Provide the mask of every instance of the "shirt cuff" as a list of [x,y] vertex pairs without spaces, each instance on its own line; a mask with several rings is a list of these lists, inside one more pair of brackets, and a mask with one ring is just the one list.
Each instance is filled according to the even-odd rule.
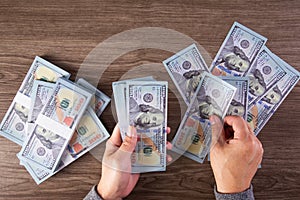
[[251,184],[250,188],[242,192],[238,193],[226,194],[228,193],[219,193],[216,186],[214,187],[214,191],[216,199],[217,200],[254,200],[255,198],[254,199],[253,188]]
[[97,185],[94,185],[93,187],[83,200],[103,200],[100,196],[97,190]]

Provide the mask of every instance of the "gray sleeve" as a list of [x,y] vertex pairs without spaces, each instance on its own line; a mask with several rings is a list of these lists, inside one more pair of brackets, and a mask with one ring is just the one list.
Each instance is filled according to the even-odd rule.
[[94,186],[93,187],[83,200],[102,200],[102,199],[98,193],[96,189],[96,185]]
[[216,199],[217,200],[254,200],[255,198],[254,199],[253,188],[251,184],[251,187],[248,189],[242,192],[238,193],[229,194],[219,193],[217,190],[216,186],[214,187],[214,191]]

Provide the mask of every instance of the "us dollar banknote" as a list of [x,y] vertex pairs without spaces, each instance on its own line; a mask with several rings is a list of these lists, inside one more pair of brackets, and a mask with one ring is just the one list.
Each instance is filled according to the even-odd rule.
[[115,107],[118,120],[118,125],[120,129],[122,138],[124,139],[128,130],[128,125],[129,127],[128,121],[127,106],[126,87],[126,83],[129,81],[155,81],[155,79],[151,76],[147,76],[149,77],[144,77],[132,79],[118,81],[112,83],[113,92]]
[[73,130],[78,122],[79,122],[81,115],[85,110],[91,99],[91,93],[79,88],[72,83],[66,80],[59,79],[54,89],[54,91],[51,97],[46,104],[41,114]]
[[286,74],[284,64],[281,64],[274,54],[265,46],[264,46],[255,59],[249,70],[246,74],[249,78],[249,107],[251,108],[260,97],[264,96],[267,91]]
[[219,76],[242,76],[249,70],[250,66],[254,60],[261,48],[266,44],[267,38],[264,37],[237,22],[234,22],[222,45],[219,50],[210,67],[212,74]]
[[249,81],[248,77],[241,77],[227,76],[223,76],[220,78],[224,81],[237,88],[236,92],[232,101],[231,102],[227,112],[226,115],[234,115],[239,116],[246,120],[247,119],[248,107],[248,95]]
[[[67,148],[62,155],[60,163],[57,168],[53,173],[49,173],[42,168],[37,165],[26,163],[28,162],[22,163],[25,167],[37,184],[39,184],[43,182],[52,176],[57,173],[70,164],[103,142],[108,138],[109,138],[109,134],[102,123],[94,112],[93,108],[89,107],[85,112],[72,138],[69,143]],[[21,157],[18,155],[19,159]]]
[[[42,166],[45,171],[49,172],[54,171],[57,163],[59,162],[61,155],[61,151],[62,153],[64,149],[64,145],[66,142],[66,138],[54,133],[49,129],[47,129],[42,126],[35,124],[34,130],[30,135],[28,139],[23,146],[22,150],[20,155],[23,161],[33,163],[33,165]],[[26,160],[23,159],[26,158]]]
[[33,91],[31,99],[31,106],[29,112],[28,118],[28,122],[33,123],[35,122],[38,116],[38,115],[41,111],[46,103],[49,99],[53,92],[53,89],[55,85],[56,84],[52,83],[41,81],[35,81],[33,87]]
[[31,99],[32,89],[33,85],[36,80],[40,80],[54,82],[56,81],[58,77],[62,77],[69,78],[70,74],[54,65],[39,57],[36,57],[32,64],[23,81],[14,99],[2,121],[0,127],[0,134],[10,140],[19,145],[22,145],[26,136],[26,132],[24,127],[26,127],[26,123],[30,117],[29,114],[31,103]]
[[209,71],[207,66],[205,62],[196,45],[194,43],[188,47],[182,50],[166,60],[163,63],[172,80],[176,86],[187,105],[189,104],[192,97],[196,90],[199,83],[201,79],[201,76],[204,71]]
[[211,127],[209,119],[210,115],[216,115],[223,119],[225,116],[231,103],[236,91],[235,87],[210,74],[205,72],[201,81],[191,102],[189,106],[174,138],[172,142],[173,146],[172,150],[177,153],[182,154],[187,157],[198,162],[202,163],[206,156],[209,151],[211,142]]
[[100,120],[93,110],[90,106],[85,112],[80,121],[69,143],[67,148],[71,156],[76,159],[77,158],[81,156],[84,151],[85,153],[93,148],[105,140],[110,136],[109,134]]
[[19,90],[19,92],[27,96],[31,97],[32,90],[33,84],[35,80],[41,80],[43,81],[55,83],[56,82],[58,78],[64,78],[68,79],[70,77],[70,73],[69,73],[62,69],[45,60],[40,57],[36,56],[36,57],[31,66],[25,77]]
[[259,133],[275,112],[300,79],[300,73],[287,63],[278,57],[273,55],[281,66],[285,66],[285,71],[286,73],[283,78],[280,79],[272,88],[268,90],[260,100],[249,110],[247,120],[250,126],[254,131],[255,135],[258,135]]
[[23,145],[20,156],[24,161],[38,165],[47,171],[53,173],[56,168],[65,149],[74,132],[77,125],[90,102],[92,94],[82,89],[73,83],[63,79],[59,79],[56,84],[53,90],[53,94],[45,105],[42,111],[39,115],[36,121],[35,127]]
[[90,93],[94,94],[91,101],[91,105],[94,109],[98,117],[100,117],[100,116],[104,110],[108,105],[111,99],[109,97],[94,86],[84,79],[83,78],[79,78],[81,79],[78,79],[77,84],[83,87],[89,91],[90,91]]
[[126,93],[128,101],[127,112],[128,113],[129,125],[136,127],[138,140],[134,151],[132,154],[132,172],[136,173],[154,171],[166,171],[166,140],[167,118],[167,101],[168,83],[159,81],[146,82],[138,81],[129,81],[127,84],[127,93]]
[[7,112],[0,126],[0,135],[1,135],[14,142],[19,145],[22,145],[27,135],[26,132],[26,124],[28,119],[29,109],[29,104],[30,102],[25,105],[24,100],[22,103],[17,101],[18,100],[14,100]]

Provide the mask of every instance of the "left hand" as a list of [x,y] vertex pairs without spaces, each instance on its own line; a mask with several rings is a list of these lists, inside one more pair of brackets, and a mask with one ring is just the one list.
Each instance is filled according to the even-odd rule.
[[[131,155],[135,148],[137,141],[137,136],[136,129],[131,126],[123,142],[122,142],[120,130],[118,126],[116,126],[110,138],[106,144],[106,148],[103,159],[102,168],[102,175],[99,183],[97,189],[98,193],[106,200],[114,199],[121,199],[129,195],[135,186],[141,174],[135,174],[131,173]],[[167,148],[169,149],[172,147],[168,141]],[[167,156],[167,160],[170,162],[172,157]],[[168,128],[166,133],[170,133],[170,128]]]

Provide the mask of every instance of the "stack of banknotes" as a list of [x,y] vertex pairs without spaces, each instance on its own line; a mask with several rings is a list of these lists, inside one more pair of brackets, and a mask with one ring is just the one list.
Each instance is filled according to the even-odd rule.
[[166,60],[163,63],[170,76],[188,107],[184,117],[172,142],[174,152],[181,154],[198,162],[202,163],[207,155],[209,151],[211,143],[211,126],[209,120],[209,116],[213,114],[223,118],[227,115],[237,115],[247,120],[255,135],[258,135],[261,130],[271,117],[299,80],[300,73],[269,50],[266,46],[266,38],[244,26],[236,21],[231,28],[209,69],[195,44],[192,45],[182,50]]
[[156,171],[166,171],[166,139],[167,117],[168,83],[164,81],[157,81],[150,77],[145,77],[136,79],[118,81],[112,84],[116,109],[121,134],[123,139],[128,135],[128,127],[132,126],[136,127],[137,135],[137,143],[134,151],[131,156],[132,173],[138,173]]
[[23,82],[5,116],[0,126],[0,134],[15,143],[22,146],[21,151],[16,155],[20,160],[20,164],[25,167],[37,184],[41,183],[77,159],[108,138],[109,134],[99,119],[101,114],[110,101],[110,98],[83,79],[79,79],[76,83],[69,81],[70,74],[58,67],[39,57],[36,57],[31,66]]

